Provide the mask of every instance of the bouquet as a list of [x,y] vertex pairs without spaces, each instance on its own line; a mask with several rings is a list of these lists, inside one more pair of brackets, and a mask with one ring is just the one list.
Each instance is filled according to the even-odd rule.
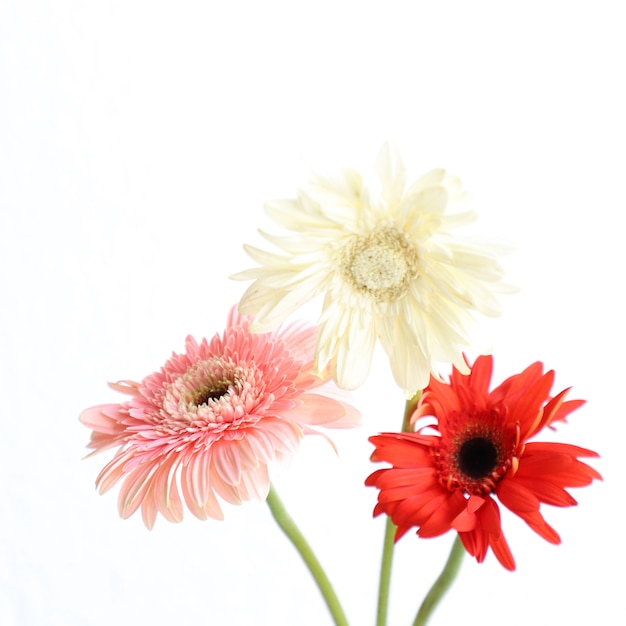
[[[139,511],[146,526],[152,528],[159,515],[171,522],[181,522],[185,509],[200,519],[223,519],[226,508],[253,499],[266,501],[278,525],[298,551],[323,597],[335,626],[348,625],[344,610],[327,574],[271,484],[272,466],[296,452],[304,436],[321,435],[332,444],[331,429],[359,427],[362,411],[353,405],[350,392],[366,382],[377,342],[387,355],[391,373],[407,404],[394,429],[370,435],[372,468],[363,485],[376,490],[377,502],[372,514],[385,516],[376,625],[386,625],[394,544],[411,530],[424,540],[453,532],[456,536],[449,558],[416,612],[414,626],[426,624],[455,578],[465,552],[482,563],[490,552],[506,570],[515,570],[515,560],[501,525],[501,506],[513,512],[544,540],[557,545],[560,536],[543,517],[542,505],[568,507],[577,503],[567,489],[591,484],[602,476],[583,460],[599,456],[591,450],[568,443],[541,442],[541,430],[557,428],[585,402],[568,398],[569,389],[553,391],[554,373],[538,361],[492,385],[493,357],[475,341],[476,316],[499,315],[497,295],[515,291],[504,282],[497,244],[453,236],[452,231],[476,219],[471,210],[455,211],[466,195],[458,179],[437,168],[407,186],[405,169],[395,146],[387,142],[375,162],[379,181],[367,187],[358,173],[350,169],[336,176],[317,176],[294,198],[266,203],[268,216],[292,234],[260,233],[278,252],[244,246],[256,266],[230,277],[252,283],[226,315],[225,329],[208,340],[187,336],[184,352],[172,354],[162,367],[139,382],[124,379],[109,385],[128,399],[85,409],[79,419],[92,431],[89,446],[93,454],[115,448],[115,453],[95,480],[101,494],[119,484],[118,511],[123,519]],[[317,323],[291,319],[304,304],[319,297],[324,303]]]

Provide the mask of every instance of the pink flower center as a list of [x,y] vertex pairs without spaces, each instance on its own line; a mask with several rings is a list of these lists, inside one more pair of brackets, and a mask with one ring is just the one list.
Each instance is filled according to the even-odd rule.
[[209,359],[198,361],[177,377],[165,387],[161,403],[162,409],[162,417],[172,427],[186,430],[193,429],[223,431],[257,422],[263,415],[262,409],[273,401],[273,395],[267,392],[263,374],[254,363],[235,363],[227,357],[216,356]]

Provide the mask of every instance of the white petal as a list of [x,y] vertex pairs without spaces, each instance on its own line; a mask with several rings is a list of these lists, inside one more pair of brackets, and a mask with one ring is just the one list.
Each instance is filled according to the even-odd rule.
[[376,339],[375,325],[373,320],[364,320],[361,314],[355,316],[350,321],[347,334],[339,338],[336,360],[334,367],[334,377],[339,387],[346,389],[354,389],[364,382],[369,372]]
[[413,204],[411,210],[413,214],[427,213],[438,214],[442,214],[446,209],[448,202],[448,191],[443,187],[430,187],[413,197]]
[[380,331],[381,345],[389,357],[392,373],[398,386],[403,389],[408,398],[412,397],[418,389],[422,389],[428,384],[430,373],[430,359],[425,355],[430,354],[430,346],[422,342],[428,340],[428,334],[424,332],[424,325],[422,317],[418,316],[408,323],[408,315],[401,316],[394,319],[387,319],[380,322]]
[[311,229],[328,227],[328,221],[319,209],[319,205],[313,204],[310,199],[303,203],[300,197],[298,200],[278,200],[267,202],[264,206],[265,212],[277,223],[290,230],[298,232],[306,231]]
[[379,153],[376,163],[376,170],[379,176],[381,183],[381,194],[388,208],[392,209],[398,205],[403,195],[406,182],[406,171],[396,145],[390,142],[386,142],[382,147]]
[[410,196],[419,193],[428,188],[434,186],[439,186],[443,183],[445,176],[445,170],[440,168],[438,169],[433,169],[422,176],[410,186],[405,195]]
[[287,256],[274,254],[244,243],[243,247],[248,256],[261,265],[271,268],[280,268],[289,267],[289,263],[290,257]]
[[274,236],[259,229],[259,233],[268,241],[289,254],[294,255],[309,254],[315,251],[319,253],[326,241],[308,236],[304,237],[300,234],[292,236]]
[[240,312],[249,314],[258,313],[250,327],[251,332],[258,333],[270,332],[277,328],[285,319],[317,294],[311,290],[309,285],[300,286],[291,291],[285,289],[275,290],[265,289],[257,283],[253,283],[244,294],[239,304]]

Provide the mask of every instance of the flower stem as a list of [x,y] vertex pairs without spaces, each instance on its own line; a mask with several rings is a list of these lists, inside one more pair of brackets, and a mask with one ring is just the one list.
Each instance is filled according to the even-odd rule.
[[421,391],[418,391],[412,398],[406,401],[405,406],[403,417],[402,428],[402,432],[413,432],[413,427],[410,423],[410,419],[414,412],[417,406],[419,399],[421,395]]
[[[383,545],[379,585],[378,601],[376,626],[386,626],[388,610],[391,575],[396,527],[388,516],[386,523]],[[402,432],[411,432],[410,418],[416,407],[422,391],[418,391],[412,398],[406,401],[403,418],[402,427]]]
[[287,511],[272,485],[270,485],[270,489],[267,499],[267,503],[274,518],[279,526],[294,546],[301,556],[314,579],[321,593],[334,620],[335,626],[348,626],[348,622],[334,590],[312,549]]
[[380,576],[376,626],[385,626],[387,621],[387,616],[389,600],[389,593],[391,574],[391,569],[393,558],[394,542],[396,527],[389,516],[387,517],[384,537]]
[[432,613],[442,598],[448,590],[454,581],[458,573],[465,550],[458,534],[455,539],[448,559],[440,575],[437,579],[424,599],[413,623],[413,626],[425,626]]

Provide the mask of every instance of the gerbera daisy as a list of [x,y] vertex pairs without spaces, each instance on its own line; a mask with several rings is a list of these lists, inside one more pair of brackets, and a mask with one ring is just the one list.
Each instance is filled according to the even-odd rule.
[[446,213],[448,207],[462,197],[460,181],[440,169],[429,172],[405,189],[405,171],[395,147],[385,143],[375,164],[380,181],[380,193],[370,193],[356,171],[347,171],[337,178],[316,177],[307,191],[300,191],[296,199],[270,202],[264,207],[271,218],[296,234],[292,236],[272,236],[260,231],[263,236],[287,254],[282,256],[245,245],[248,255],[261,266],[231,276],[238,280],[254,280],[241,299],[240,312],[257,315],[251,331],[264,332],[272,329],[305,302],[325,292],[316,353],[316,367],[321,372],[331,363],[333,377],[341,388],[354,389],[366,379],[377,337],[389,357],[394,379],[409,397],[426,385],[437,360],[454,363],[461,371],[466,371],[461,351],[471,345],[469,333],[475,311],[489,316],[499,314],[499,306],[492,292],[509,290],[500,282],[503,274],[493,248],[454,239],[448,231],[475,219],[474,212]]
[[[538,362],[489,391],[493,362],[491,357],[481,355],[466,376],[453,368],[450,383],[446,384],[433,378],[421,397],[412,419],[417,432],[403,433],[385,433],[369,438],[376,448],[371,460],[390,463],[392,467],[376,471],[368,477],[366,484],[380,489],[374,515],[386,513],[397,526],[396,541],[414,526],[419,536],[434,537],[451,530],[457,531],[466,550],[482,563],[489,546],[505,568],[513,570],[516,565],[502,530],[499,506],[494,498],[521,518],[544,539],[555,544],[560,543],[559,535],[544,519],[540,511],[541,503],[564,507],[577,504],[565,488],[584,486],[601,477],[597,471],[580,461],[577,457],[597,457],[596,452],[565,443],[528,442],[538,431],[559,421],[584,403],[580,400],[565,401],[568,388],[551,398],[550,394],[555,372],[543,373],[543,365]],[[437,423],[424,425],[434,417]]]
[[357,425],[359,413],[340,399],[341,393],[328,381],[311,373],[317,329],[310,325],[292,325],[268,334],[250,334],[251,318],[239,315],[234,308],[230,313],[224,334],[198,343],[191,337],[187,337],[185,354],[173,354],[160,371],[147,376],[141,383],[123,381],[109,386],[132,397],[124,403],[93,406],[80,415],[81,422],[93,430],[89,445],[96,453],[119,445],[117,453],[97,477],[96,485],[102,494],[122,479],[118,502],[119,514],[126,519],[141,506],[143,521],[151,529],[159,512],[169,521],[178,522],[183,518],[183,499],[191,513],[200,519],[224,517],[217,496],[235,505],[251,498],[266,499],[269,490],[268,463],[296,451],[303,435],[318,432],[315,427],[341,428]]

